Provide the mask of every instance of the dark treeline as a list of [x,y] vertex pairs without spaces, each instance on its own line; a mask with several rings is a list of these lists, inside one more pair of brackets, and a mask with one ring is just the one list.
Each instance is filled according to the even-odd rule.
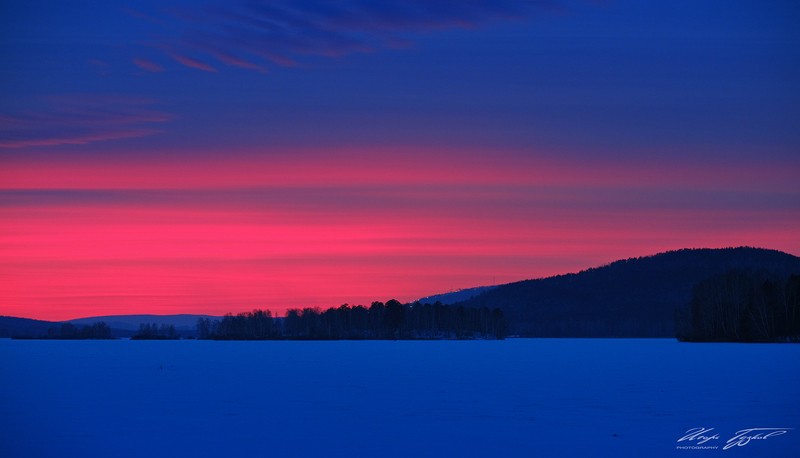
[[180,337],[173,325],[161,324],[160,326],[155,323],[150,324],[148,323],[140,324],[139,331],[130,338],[133,340],[168,340],[179,339]]
[[749,342],[800,341],[800,276],[796,275],[782,278],[763,273],[737,270],[733,270],[701,282],[694,287],[691,302],[688,308],[678,312],[676,319],[676,332],[679,340],[692,341],[726,341]]
[[[49,328],[46,336],[42,336],[37,338],[44,339],[75,340],[80,339],[112,339],[111,328],[104,322],[98,322],[88,326],[79,327],[71,323],[64,323],[57,327]],[[33,338],[31,337],[14,337],[17,338]]]
[[306,340],[345,339],[503,339],[507,330],[503,314],[499,309],[477,308],[437,304],[402,304],[394,299],[385,303],[373,302],[370,307],[344,305],[323,311],[317,308],[289,309],[285,318],[274,318],[269,311],[257,310],[236,315],[227,314],[222,320],[199,319],[197,329],[199,338],[222,340],[257,340],[280,339]]

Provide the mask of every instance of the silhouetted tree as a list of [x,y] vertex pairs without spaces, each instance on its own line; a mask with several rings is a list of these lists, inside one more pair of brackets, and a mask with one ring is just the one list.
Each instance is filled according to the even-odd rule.
[[301,315],[301,311],[297,309],[289,309],[285,318],[284,325],[284,336],[288,338],[297,338],[303,334]]
[[382,302],[375,301],[370,305],[369,312],[371,333],[373,338],[383,338],[385,334],[385,326],[384,319],[385,307]]
[[404,311],[404,307],[399,301],[392,299],[387,302],[385,306],[384,323],[384,330],[388,338],[396,339],[399,337],[400,327],[403,322]]

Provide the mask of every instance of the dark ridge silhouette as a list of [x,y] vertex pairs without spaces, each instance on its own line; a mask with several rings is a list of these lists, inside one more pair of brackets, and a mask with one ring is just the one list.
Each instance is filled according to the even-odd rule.
[[58,326],[62,323],[24,318],[5,316],[0,316],[0,337],[8,338],[9,337],[28,337],[45,336],[51,328]]
[[[181,315],[181,321],[195,316],[199,337],[221,339],[355,339],[500,338],[507,334],[536,337],[672,337],[676,335],[689,340],[711,340],[730,339],[726,331],[697,332],[707,319],[712,323],[721,322],[703,306],[691,295],[697,286],[733,271],[745,272],[771,283],[764,290],[752,280],[742,280],[741,295],[760,296],[762,302],[770,302],[776,291],[792,291],[790,275],[800,275],[800,258],[775,250],[741,247],[721,249],[686,249],[619,261],[577,273],[513,283],[480,290],[480,294],[452,305],[415,303],[403,305],[393,300],[384,304],[377,302],[369,307],[347,305],[322,311],[318,309],[291,309],[286,318],[275,318],[268,312],[255,311],[249,314],[228,315],[220,319],[199,315]],[[764,328],[763,317],[792,320],[794,311],[770,316],[771,309],[751,304],[740,317],[736,333],[744,332],[745,340],[766,340],[786,338],[781,326]],[[47,337],[56,334],[70,335],[71,328],[59,329],[64,323],[0,316],[0,337]],[[139,327],[139,338],[169,338],[169,324],[145,320],[151,328]],[[473,294],[476,288],[437,296],[444,302],[464,293]],[[115,329],[111,326],[112,337],[133,336],[137,331]],[[173,332],[185,336],[194,334],[194,329],[186,332],[176,325]],[[97,318],[88,318],[80,321],[97,323]],[[699,314],[704,319],[689,318]]]
[[675,313],[691,301],[693,287],[703,281],[734,269],[762,272],[785,278],[792,274],[800,274],[800,258],[780,251],[745,247],[720,249],[686,249],[663,253],[652,256],[627,259],[576,273],[503,285],[456,304],[471,307],[496,307],[505,312],[511,335],[549,337],[675,337]]

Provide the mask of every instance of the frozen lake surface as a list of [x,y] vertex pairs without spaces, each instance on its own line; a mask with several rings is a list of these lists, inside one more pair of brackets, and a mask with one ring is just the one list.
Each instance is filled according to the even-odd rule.
[[[800,457],[800,345],[692,344],[669,340],[511,339],[503,341],[343,341],[315,342],[107,341],[0,341],[0,456],[7,457],[196,457],[369,456],[486,456],[607,456],[612,457],[705,456]],[[725,442],[739,430],[759,427],[798,428],[777,436],[722,451]],[[676,442],[689,428],[710,428],[721,437],[702,444],[717,450],[676,449],[696,442]]]

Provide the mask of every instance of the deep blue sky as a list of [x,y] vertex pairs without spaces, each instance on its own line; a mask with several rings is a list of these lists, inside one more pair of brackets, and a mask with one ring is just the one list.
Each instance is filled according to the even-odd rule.
[[[790,158],[798,152],[800,105],[797,83],[800,73],[798,9],[795,2],[732,1],[488,2],[264,2],[278,6],[265,11],[252,2],[208,2],[200,9],[197,2],[138,2],[134,8],[115,1],[80,2],[9,1],[2,6],[3,114],[71,112],[46,98],[92,94],[106,110],[122,115],[136,108],[104,99],[125,95],[153,100],[152,109],[169,114],[171,120],[156,123],[162,135],[126,143],[139,146],[259,145],[412,143],[558,149],[576,154],[641,155]],[[270,73],[264,73],[223,62],[217,53],[234,56]],[[298,63],[287,68],[255,54],[258,50]],[[186,66],[175,60],[184,56],[215,69],[213,73]],[[32,135],[71,134],[56,121],[50,129]],[[151,63],[153,72],[136,65],[134,61]],[[147,122],[126,127],[157,127]],[[3,137],[23,135],[12,130]],[[429,5],[417,9],[400,5]]]

